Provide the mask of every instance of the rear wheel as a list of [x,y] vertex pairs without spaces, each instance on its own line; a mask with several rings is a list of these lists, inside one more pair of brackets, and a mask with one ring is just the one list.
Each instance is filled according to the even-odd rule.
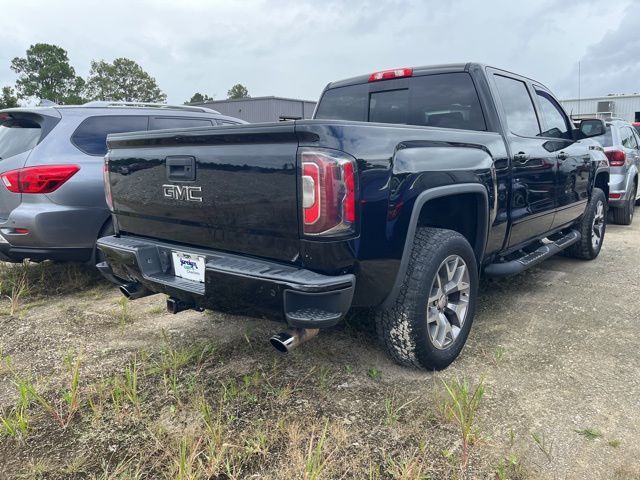
[[432,228],[419,228],[416,232],[404,281],[394,306],[387,310],[375,311],[378,335],[388,354],[398,363],[434,370],[443,369],[455,360],[464,346],[474,318],[478,283],[478,274],[474,252],[466,239],[455,231]]
[[613,220],[616,224],[625,225],[629,225],[632,223],[633,219],[636,202],[636,191],[637,187],[635,185],[629,199],[623,207],[612,208],[612,214]]
[[581,240],[565,250],[566,254],[571,257],[589,260],[595,259],[600,252],[604,238],[606,229],[607,209],[607,200],[603,191],[598,188],[594,188],[589,202],[582,217],[577,226],[581,234]]

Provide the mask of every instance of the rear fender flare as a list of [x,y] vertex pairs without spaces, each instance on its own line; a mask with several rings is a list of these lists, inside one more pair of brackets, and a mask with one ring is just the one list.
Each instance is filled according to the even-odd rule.
[[478,218],[476,237],[476,245],[472,245],[477,258],[477,268],[481,266],[488,235],[489,215],[489,203],[487,189],[483,184],[467,183],[436,187],[425,191],[418,195],[414,203],[409,223],[400,265],[391,291],[382,304],[383,308],[387,309],[393,305],[402,285],[408,266],[411,254],[411,250],[422,208],[430,200],[447,196],[469,193],[480,194],[484,199],[478,214],[483,218]]

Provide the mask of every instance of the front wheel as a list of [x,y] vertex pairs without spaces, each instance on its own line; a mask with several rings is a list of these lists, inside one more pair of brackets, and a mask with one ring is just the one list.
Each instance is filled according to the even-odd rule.
[[594,188],[590,199],[583,215],[577,226],[581,234],[581,239],[566,250],[566,255],[576,258],[588,260],[594,259],[599,255],[604,239],[606,229],[607,209],[607,199],[604,192],[598,188]]
[[455,231],[432,228],[419,228],[415,236],[404,280],[394,306],[390,309],[376,312],[376,324],[378,335],[388,354],[398,363],[433,370],[439,370],[445,368],[454,361],[461,351],[466,341],[474,318],[478,285],[478,272],[474,252],[467,240]]

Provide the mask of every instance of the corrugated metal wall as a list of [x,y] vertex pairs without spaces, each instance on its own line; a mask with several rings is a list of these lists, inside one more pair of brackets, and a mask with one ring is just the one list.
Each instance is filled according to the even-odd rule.
[[596,117],[608,118],[608,115],[598,115],[598,102],[613,102],[613,117],[622,118],[631,122],[640,121],[640,95],[631,95],[629,96],[610,96],[595,98],[562,100],[561,102],[566,111],[575,118]]
[[287,119],[310,118],[312,115],[317,102],[269,97],[263,98],[258,97],[245,99],[217,101],[205,103],[204,106],[214,109],[225,115],[242,119],[251,123],[272,122]]

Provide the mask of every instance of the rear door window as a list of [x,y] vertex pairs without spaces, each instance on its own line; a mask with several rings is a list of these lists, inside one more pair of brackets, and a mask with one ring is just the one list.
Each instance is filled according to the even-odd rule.
[[147,116],[94,116],[86,119],[81,123],[73,134],[71,138],[72,143],[83,152],[89,155],[101,156],[106,154],[107,150],[106,139],[107,135],[114,133],[121,133],[139,131],[146,131],[149,121]]
[[208,119],[189,118],[179,117],[151,117],[149,124],[149,130],[155,130],[179,128],[189,128],[213,126],[212,120]]
[[526,84],[522,81],[500,75],[495,75],[496,86],[507,118],[507,124],[511,132],[519,136],[532,137],[540,135],[541,131],[531,97],[530,96]]
[[630,127],[624,127],[620,129],[621,137],[621,142],[624,147],[630,149],[636,149],[637,147],[635,140],[634,134]]
[[9,116],[0,117],[0,160],[14,156],[32,149],[38,144],[41,134],[41,127],[37,122],[27,119],[16,119]]

